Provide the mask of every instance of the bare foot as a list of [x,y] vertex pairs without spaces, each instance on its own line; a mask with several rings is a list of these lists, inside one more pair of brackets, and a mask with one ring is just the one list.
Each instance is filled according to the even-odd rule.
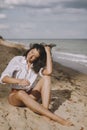
[[[60,125],[70,126],[74,126],[74,124],[68,120],[62,119],[59,123],[59,120],[58,123],[62,124]],[[48,122],[50,122],[54,124],[55,122],[56,121],[52,120],[49,118],[45,116],[42,117]]]
[[63,119],[60,123],[61,124],[67,126],[74,126],[74,125],[71,121]]

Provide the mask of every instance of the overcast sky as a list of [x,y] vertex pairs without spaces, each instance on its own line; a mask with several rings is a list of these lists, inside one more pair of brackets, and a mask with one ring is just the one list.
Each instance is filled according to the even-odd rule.
[[10,38],[14,39],[17,38],[36,38],[58,38],[87,38],[87,0],[0,0],[0,35],[7,39]]

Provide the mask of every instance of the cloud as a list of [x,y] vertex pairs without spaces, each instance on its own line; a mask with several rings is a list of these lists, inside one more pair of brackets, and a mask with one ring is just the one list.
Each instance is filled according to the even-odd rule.
[[65,8],[69,8],[82,9],[87,9],[87,0],[71,0],[73,1],[69,1],[61,2],[61,5]]
[[4,30],[9,28],[9,26],[5,24],[0,24],[0,30]]
[[5,0],[0,0],[0,10],[8,8],[13,8],[12,4],[7,4]]
[[30,29],[28,30],[35,28],[37,26],[33,23],[27,22],[29,23],[23,24],[25,23],[21,23],[20,22],[19,29]]
[[63,8],[67,9],[67,8],[82,9],[87,9],[87,0],[0,0],[0,8],[13,8],[15,6],[19,6],[26,7],[32,9],[30,8],[35,9],[47,9],[48,8],[53,9],[58,8],[63,9],[61,8],[65,9]]
[[[33,37],[56,37],[56,38],[63,37],[79,37],[84,34],[85,38],[86,37],[87,27],[87,9],[86,11],[87,0],[0,0],[0,8],[1,10],[0,19],[3,24],[0,24],[0,32],[7,35],[8,32],[8,37]],[[83,26],[84,23],[84,28]],[[82,29],[82,33],[81,31]]]
[[6,18],[6,15],[4,14],[0,14],[0,19],[2,19]]
[[[44,3],[47,4],[48,2],[47,1],[43,2],[43,0],[0,0],[0,7],[2,7],[2,8],[14,5],[18,5],[22,6],[20,5],[24,6],[22,5],[26,6],[24,5],[32,7],[34,6],[34,7],[39,5],[43,5]],[[50,0],[48,0],[48,1],[49,1]]]

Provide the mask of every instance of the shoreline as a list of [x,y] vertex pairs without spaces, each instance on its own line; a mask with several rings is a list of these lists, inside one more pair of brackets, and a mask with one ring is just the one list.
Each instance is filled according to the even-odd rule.
[[[86,58],[87,58],[87,56],[84,55],[82,55],[83,58],[81,59],[81,57],[79,57],[80,56],[80,54],[77,55],[77,59],[75,59],[75,57],[73,58],[73,56],[70,57],[68,58],[68,57],[66,57],[64,58],[64,52],[63,55],[60,54],[61,52],[58,53],[58,52],[55,52],[53,53],[53,57],[55,62],[55,61],[61,64],[61,65],[68,67],[68,68],[72,68],[74,70],[78,71],[79,72],[87,75],[87,65],[86,65]],[[71,54],[72,56],[73,54]],[[65,53],[66,56],[66,53]],[[68,54],[70,55],[69,53]],[[79,60],[78,57],[79,57]],[[60,55],[58,56],[58,55]],[[76,61],[75,60],[76,60]]]
[[78,71],[76,72],[81,73],[87,75],[87,67],[82,65],[81,64],[70,61],[66,62],[68,61],[58,60],[59,62],[56,61],[56,60],[53,62],[56,62],[60,64],[65,67],[72,69],[75,71]]
[[[87,75],[87,67],[86,66],[81,64],[77,62],[69,61],[62,59],[58,58],[60,59],[57,59],[55,54],[54,50],[52,50],[53,56],[53,61],[56,62],[61,65],[65,67],[67,67],[76,71]],[[0,40],[0,45],[2,45],[13,48],[21,49],[25,50],[29,49],[29,45],[24,45],[24,43],[20,43],[16,42],[18,43],[14,42],[1,39]]]
[[[64,66],[56,62],[53,62],[53,72],[51,78],[52,78],[51,91],[51,100],[50,107],[51,111],[57,114],[66,119],[68,118],[69,119],[76,125],[72,127],[69,127],[63,126],[57,123],[49,122],[45,121],[40,115],[34,113],[29,109],[25,107],[23,108],[19,107],[15,107],[9,104],[7,100],[8,95],[10,91],[10,89],[9,84],[3,85],[0,84],[0,128],[3,130],[11,129],[12,130],[25,130],[23,129],[30,130],[36,130],[34,129],[41,130],[45,130],[43,129],[50,130],[86,130],[87,128],[87,93],[86,95],[87,87],[87,75],[83,74],[72,69]],[[0,75],[5,68],[12,57],[16,56],[17,55],[22,55],[25,50],[24,48],[17,48],[17,45],[14,47],[0,44]]]

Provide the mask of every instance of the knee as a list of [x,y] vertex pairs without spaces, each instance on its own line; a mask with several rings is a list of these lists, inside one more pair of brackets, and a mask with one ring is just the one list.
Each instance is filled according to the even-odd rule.
[[19,90],[17,93],[17,97],[19,98],[23,96],[23,94],[24,96],[26,92],[22,90]]
[[51,77],[49,76],[43,76],[43,81],[50,82],[51,82]]

